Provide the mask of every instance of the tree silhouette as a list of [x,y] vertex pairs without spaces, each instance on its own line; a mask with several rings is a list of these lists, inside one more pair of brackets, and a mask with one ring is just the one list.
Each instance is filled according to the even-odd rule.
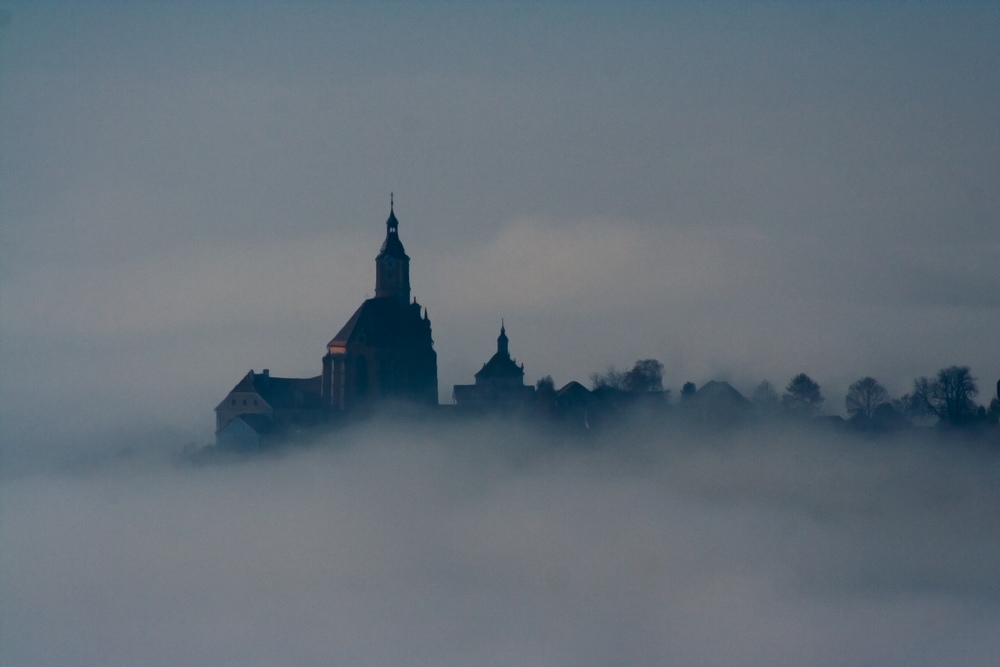
[[914,380],[914,388],[910,398],[912,409],[918,413],[934,415],[943,423],[954,426],[964,425],[974,418],[977,407],[972,398],[978,394],[978,387],[967,366],[952,366],[940,370],[934,380],[923,377]]
[[889,395],[885,388],[875,379],[871,377],[865,377],[851,384],[845,398],[845,406],[849,416],[870,424],[878,407],[889,400]]
[[754,390],[751,396],[751,401],[756,408],[763,413],[770,414],[777,412],[780,406],[780,398],[774,386],[767,380],[763,380]]
[[681,401],[688,401],[694,398],[696,394],[696,385],[692,382],[686,382],[682,387],[681,391],[680,396]]
[[821,394],[819,385],[804,373],[799,373],[789,383],[782,397],[782,404],[791,411],[807,414],[812,414],[818,411],[820,405],[824,400]]
[[662,378],[663,364],[657,360],[653,359],[638,360],[630,371],[625,372],[617,370],[614,366],[610,366],[604,373],[593,373],[590,378],[594,390],[605,388],[625,392],[638,393],[663,391]]
[[663,392],[662,378],[663,364],[655,359],[638,360],[631,370],[626,373],[625,380],[627,390],[633,392]]

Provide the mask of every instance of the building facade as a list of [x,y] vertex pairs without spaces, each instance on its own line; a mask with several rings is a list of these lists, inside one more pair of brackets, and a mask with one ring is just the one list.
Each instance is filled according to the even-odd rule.
[[268,369],[264,369],[260,374],[252,370],[240,380],[216,408],[216,436],[220,444],[224,442],[238,446],[247,444],[250,430],[256,433],[257,444],[271,435],[312,427],[320,421],[320,377],[306,378],[288,378],[272,377]]

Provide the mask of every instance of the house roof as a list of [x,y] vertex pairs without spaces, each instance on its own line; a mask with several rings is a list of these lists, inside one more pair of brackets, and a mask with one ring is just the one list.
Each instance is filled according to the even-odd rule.
[[556,392],[556,397],[559,398],[573,396],[591,396],[591,391],[587,389],[580,383],[576,381],[571,381]]
[[421,333],[424,327],[428,327],[429,320],[420,318],[420,306],[415,303],[403,305],[395,296],[370,298],[361,305],[328,345],[355,343],[361,343],[376,347],[394,346]]
[[595,399],[593,393],[577,381],[571,381],[565,385],[555,393],[555,399],[556,405],[560,407],[581,406],[586,405]]
[[[244,413],[233,420],[230,424],[239,419],[248,425],[256,434],[263,435],[269,433],[273,428],[274,424],[272,418],[267,415],[259,413]],[[228,425],[223,430],[230,427]]]
[[728,383],[724,381],[710,381],[697,390],[695,398],[701,405],[722,408],[747,408],[751,407],[750,401]]
[[[229,393],[254,393],[258,395],[273,409],[307,409],[320,407],[321,376],[310,378],[285,378],[273,377],[266,371],[262,373],[256,373],[252,370],[245,375]],[[216,409],[225,409],[229,407],[225,399]]]

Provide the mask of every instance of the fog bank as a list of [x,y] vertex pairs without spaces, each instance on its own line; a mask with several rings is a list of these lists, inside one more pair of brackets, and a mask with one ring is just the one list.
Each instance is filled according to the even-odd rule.
[[703,440],[637,432],[629,439],[553,441],[516,429],[411,424],[347,429],[325,444],[270,455],[197,464],[177,456],[145,455],[141,445],[85,464],[54,462],[2,478],[0,663],[15,665],[311,665],[695,665],[994,664],[1000,615],[998,456],[994,453],[908,441],[873,443],[814,433],[748,431]]

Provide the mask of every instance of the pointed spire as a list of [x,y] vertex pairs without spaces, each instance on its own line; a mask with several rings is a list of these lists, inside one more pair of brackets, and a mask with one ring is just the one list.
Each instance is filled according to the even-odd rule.
[[502,318],[501,331],[497,341],[497,346],[498,352],[509,357],[509,338],[506,336],[504,323]]
[[396,234],[398,231],[398,222],[394,214],[394,196],[392,192],[390,194],[390,214],[386,222],[387,230],[387,234]]

